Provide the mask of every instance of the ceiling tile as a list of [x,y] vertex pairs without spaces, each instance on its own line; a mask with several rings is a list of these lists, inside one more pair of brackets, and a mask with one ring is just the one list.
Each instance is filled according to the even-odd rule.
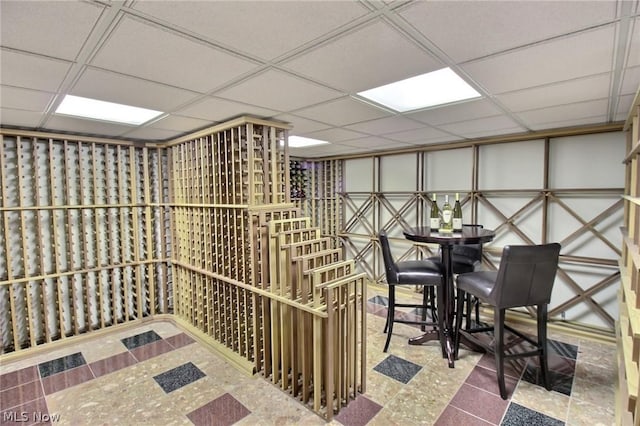
[[604,98],[608,96],[611,82],[610,72],[578,79],[512,92],[496,96],[496,98],[512,111],[516,112],[584,101],[592,99]]
[[307,148],[290,148],[290,155],[297,157],[303,158],[320,157],[331,155],[338,155],[351,153],[356,152],[363,152],[369,150],[366,148],[354,148],[354,147],[336,144],[330,144],[328,145],[324,145],[320,148],[315,148],[311,147]]
[[620,90],[620,94],[634,94],[638,91],[639,87],[640,79],[640,65],[639,67],[627,68],[624,73],[622,82]]
[[169,130],[181,133],[191,131],[214,125],[212,121],[203,120],[194,118],[181,116],[172,114],[145,127],[156,129]]
[[305,134],[303,136],[315,139],[323,140],[331,142],[339,142],[366,136],[368,136],[362,133],[344,129],[338,128],[330,128],[332,129],[327,129]]
[[[627,50],[629,54],[626,66],[640,66],[640,16],[631,21],[633,28],[631,35],[629,47]],[[640,10],[637,12],[640,13]]]
[[70,67],[71,63],[66,61],[50,59],[41,56],[19,53],[2,49],[0,52],[1,58],[0,63],[1,75],[1,81],[3,85],[13,86],[38,90],[53,92],[57,91],[65,76]]
[[616,3],[612,1],[486,1],[473,1],[446,1],[416,2],[401,10],[400,15],[415,27],[427,38],[441,49],[456,62],[465,61],[585,28],[615,19]]
[[600,116],[606,116],[608,105],[608,99],[603,99],[564,105],[522,112],[517,114],[520,119],[532,127],[545,123],[552,125],[556,122],[561,122],[565,123],[589,117]]
[[462,137],[471,138],[489,136],[494,134],[498,134],[522,132],[526,130],[520,126],[512,119],[503,115],[498,116],[483,118],[438,126],[442,130],[448,131]]
[[44,112],[55,95],[52,93],[6,86],[0,86],[0,101],[2,106],[16,109]]
[[259,117],[270,117],[277,113],[276,111],[219,98],[213,97],[206,97],[198,101],[177,111],[180,115],[193,117],[211,121],[221,122],[242,115],[251,115]]
[[269,69],[249,79],[216,93],[217,96],[254,105],[260,105],[264,107],[284,112],[288,112],[310,104],[317,103],[338,97],[341,93],[287,73],[273,69]]
[[390,26],[382,21],[377,21],[344,34],[338,38],[317,47],[282,64],[287,68],[350,93],[354,93],[445,67],[442,63],[431,56]]
[[132,130],[122,136],[126,138],[147,140],[154,141],[162,141],[172,139],[180,136],[185,132],[174,131],[163,129],[151,127],[145,127]]
[[201,43],[131,18],[122,20],[92,61],[93,65],[138,77],[204,93],[209,91],[254,68],[256,64]]
[[383,117],[391,115],[390,113],[366,103],[354,99],[350,97],[343,97],[343,98],[296,111],[296,114],[307,118],[316,120],[337,126],[341,126]]
[[11,126],[18,127],[37,128],[43,116],[41,113],[30,111],[13,109],[2,107],[0,110],[0,126]]
[[418,111],[414,113],[408,113],[407,116],[424,123],[433,125],[437,125],[454,122],[492,116],[501,113],[500,109],[488,99],[478,99],[476,100],[464,101],[459,103]]
[[477,82],[491,92],[497,94],[571,79],[610,71],[612,62],[612,44],[614,40],[614,25],[604,27],[526,48],[506,54],[499,55],[463,65],[464,70]]
[[585,125],[589,125],[602,124],[608,122],[607,114],[601,115],[579,119],[575,119],[554,121],[550,121],[538,124],[533,124],[530,126],[532,130],[537,131],[552,129],[557,129],[571,127],[576,127]]
[[362,148],[369,148],[372,150],[378,149],[401,148],[410,146],[411,144],[401,143],[387,139],[374,136],[368,136],[362,138],[354,139],[346,141],[343,144],[345,145]]
[[335,2],[317,1],[313,2],[245,1],[219,1],[213,2],[201,1],[191,2],[189,8],[176,7],[175,2],[147,1],[135,3],[134,8],[216,41],[235,50],[266,59],[273,59],[347,23],[367,13],[367,9],[356,2]]
[[[43,1],[1,1],[0,6],[0,39],[4,46],[64,59],[71,60],[75,59],[105,7],[87,2]],[[73,23],[68,25],[63,23]]]
[[153,109],[165,112],[171,111],[178,106],[199,95],[193,92],[132,77],[112,72],[94,68],[87,68],[70,91],[74,95],[134,106]]
[[401,116],[392,116],[359,123],[345,127],[353,130],[376,135],[381,135],[420,128],[425,126],[423,124],[406,118]]
[[273,117],[273,118],[290,124],[293,127],[290,131],[290,135],[301,135],[307,133],[313,132],[330,128],[331,126],[326,124],[304,118],[291,114],[280,114]]
[[621,96],[619,98],[615,120],[620,121],[626,121],[631,111],[631,107],[633,103],[635,96],[634,94],[627,95]]
[[113,136],[111,137],[119,136],[127,132],[132,130],[132,126],[119,125],[119,124],[103,122],[94,120],[88,120],[53,114],[49,119],[44,127],[53,131],[61,131],[79,133],[94,135]]
[[385,135],[386,138],[395,140],[401,142],[416,144],[420,144],[433,141],[438,142],[457,140],[461,139],[457,136],[455,136],[430,127],[423,127],[423,128],[407,131],[388,134]]

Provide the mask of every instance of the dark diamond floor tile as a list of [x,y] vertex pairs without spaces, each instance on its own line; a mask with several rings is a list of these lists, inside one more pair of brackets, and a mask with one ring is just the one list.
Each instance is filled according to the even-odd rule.
[[490,393],[467,384],[463,384],[450,402],[451,405],[493,424],[498,424],[502,418],[508,406],[508,401],[503,400],[500,396]]
[[550,352],[554,352],[563,357],[569,359],[576,360],[578,353],[578,347],[575,345],[554,340],[548,339],[548,346]]
[[141,362],[160,355],[175,350],[172,346],[164,340],[159,340],[151,343],[140,346],[135,348],[130,351],[137,361]]
[[[571,395],[573,380],[573,376],[562,374],[555,371],[549,370],[549,378],[552,390],[563,394],[569,396]],[[539,366],[529,363],[523,373],[522,380],[526,381],[533,384],[544,387],[541,370]]]
[[195,343],[195,340],[191,338],[191,337],[184,333],[181,333],[176,335],[169,337],[165,339],[168,343],[176,349],[190,344]]
[[488,426],[492,424],[470,414],[451,405],[448,405],[437,420],[434,425],[437,426]]
[[38,367],[41,377],[43,378],[71,369],[87,364],[82,354],[79,352],[74,354],[73,354],[39,364]]
[[503,426],[561,426],[565,424],[564,422],[515,403],[511,403],[509,406],[501,424]]
[[[556,352],[549,351],[548,356],[548,369],[569,376],[573,377],[575,375],[576,367],[576,360],[570,358],[566,358],[557,354]],[[539,357],[531,357],[528,362],[533,365],[538,366],[540,365],[539,361]]]
[[24,404],[43,397],[42,387],[39,379],[36,381],[32,381],[0,392],[0,409],[5,410]]
[[38,370],[36,366],[29,367],[18,370],[0,375],[0,391],[4,390],[29,383],[39,379]]
[[122,343],[130,350],[162,339],[155,331],[151,330],[146,332],[136,335],[121,339]]
[[383,408],[379,404],[363,396],[358,396],[355,400],[351,401],[347,406],[343,408],[335,418],[337,421],[346,426],[364,426]]
[[90,367],[95,376],[98,377],[114,372],[132,365],[138,363],[131,353],[127,351],[110,357],[105,359],[99,360],[89,364]]
[[82,365],[82,366],[55,374],[42,379],[42,385],[45,395],[48,395],[85,382],[94,379],[94,375],[88,365]]
[[393,355],[391,355],[374,367],[374,370],[389,377],[406,384],[423,368],[416,364]]
[[383,306],[388,306],[388,297],[384,296],[377,295],[373,297],[369,299],[368,298],[368,302]]
[[195,426],[230,426],[252,413],[248,409],[231,395],[226,393],[201,407],[186,415]]
[[205,376],[205,374],[192,363],[188,363],[177,367],[154,377],[154,379],[162,388],[167,394],[189,384]]

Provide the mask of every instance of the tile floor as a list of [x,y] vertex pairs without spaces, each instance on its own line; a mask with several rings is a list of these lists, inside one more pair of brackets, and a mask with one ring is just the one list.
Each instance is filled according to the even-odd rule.
[[[167,322],[155,322],[133,329],[111,333],[100,338],[0,366],[0,424],[121,425],[286,425],[290,424],[321,425],[326,422],[260,376],[248,377],[196,342],[176,326]],[[373,425],[613,425],[616,374],[615,346],[551,333],[553,354],[549,357],[554,389],[550,393],[539,385],[539,370],[532,360],[511,364],[507,370],[508,401],[499,398],[492,357],[462,349],[455,368],[448,369],[436,341],[420,346],[409,346],[406,341],[420,330],[396,323],[388,354],[381,351],[386,337],[383,333],[386,297],[372,289],[369,296],[368,314],[367,391],[338,414],[330,424],[348,426]],[[409,310],[398,315],[415,315]]]

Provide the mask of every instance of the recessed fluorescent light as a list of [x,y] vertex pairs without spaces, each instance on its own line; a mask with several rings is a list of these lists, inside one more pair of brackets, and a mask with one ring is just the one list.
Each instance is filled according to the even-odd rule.
[[67,115],[98,120],[112,122],[134,125],[139,125],[148,121],[162,114],[162,112],[126,105],[70,95],[67,94],[56,110],[57,114]]
[[305,147],[317,145],[327,144],[330,142],[321,140],[303,137],[297,136],[290,136],[288,139],[288,147]]
[[413,77],[358,93],[361,96],[397,111],[403,112],[480,97],[480,94],[449,68],[444,68],[439,70]]

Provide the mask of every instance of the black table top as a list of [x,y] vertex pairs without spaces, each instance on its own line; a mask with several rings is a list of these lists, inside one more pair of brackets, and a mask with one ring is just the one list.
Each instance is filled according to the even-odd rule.
[[407,239],[418,242],[431,243],[435,243],[443,245],[466,244],[477,244],[491,241],[495,236],[495,231],[489,229],[477,227],[463,227],[462,232],[446,233],[440,233],[436,230],[432,231],[430,227],[417,227],[411,228],[403,232]]

